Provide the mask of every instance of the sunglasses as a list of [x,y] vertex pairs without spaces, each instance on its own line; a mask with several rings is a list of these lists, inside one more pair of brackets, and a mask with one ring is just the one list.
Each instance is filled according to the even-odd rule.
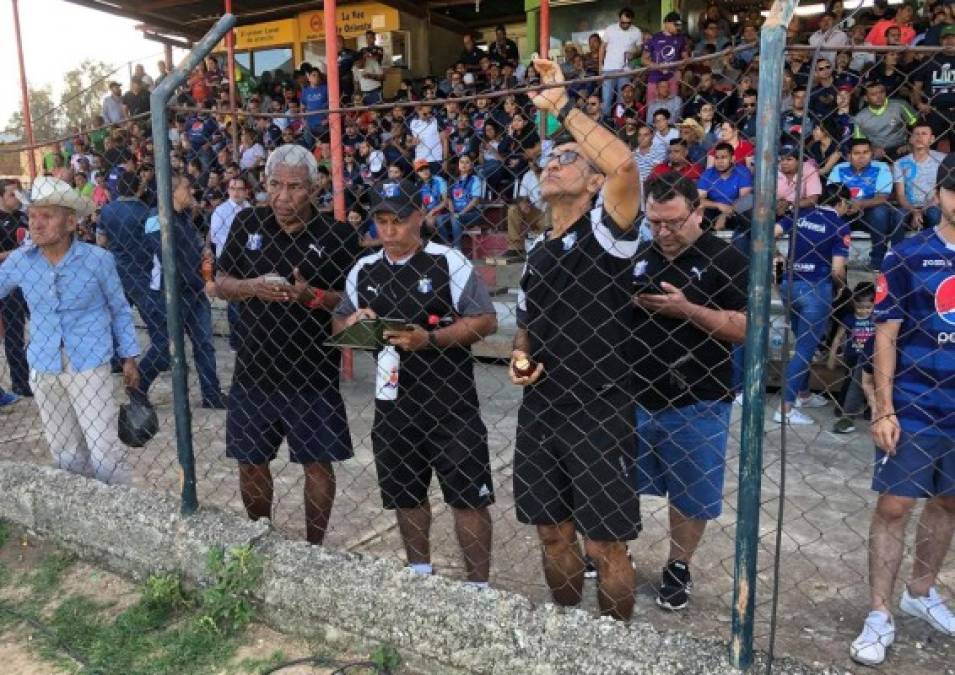
[[555,152],[545,156],[544,161],[545,166],[556,160],[560,166],[566,166],[574,163],[581,155],[577,151],[571,150],[565,150],[561,152]]

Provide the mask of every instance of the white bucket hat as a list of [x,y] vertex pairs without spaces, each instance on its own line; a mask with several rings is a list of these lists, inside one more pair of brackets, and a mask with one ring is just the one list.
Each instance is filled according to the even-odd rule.
[[36,178],[33,183],[29,202],[31,206],[57,206],[73,210],[78,218],[82,218],[92,215],[96,209],[92,201],[79,195],[67,182],[51,177],[45,176]]

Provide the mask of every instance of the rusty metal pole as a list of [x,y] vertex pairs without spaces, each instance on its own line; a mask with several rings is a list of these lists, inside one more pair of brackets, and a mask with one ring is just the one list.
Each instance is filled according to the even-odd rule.
[[28,146],[28,163],[31,182],[37,177],[37,172],[32,121],[29,96],[29,90],[26,76],[22,44],[18,6],[18,0],[11,0],[12,8],[20,78],[22,99],[22,114],[25,133]]
[[763,448],[763,439],[766,372],[771,298],[771,277],[774,236],[780,117],[786,29],[795,11],[797,0],[775,0],[761,29],[757,140],[754,193],[755,199],[751,231],[743,389],[743,405],[738,476],[736,542],[730,662],[736,669],[747,670],[752,666],[754,653],[755,596],[756,591]]
[[[550,0],[540,0],[540,7],[539,50],[538,48],[539,57],[543,59],[549,59],[550,29]],[[541,112],[538,121],[540,138],[543,148],[543,143],[547,138],[548,115],[546,112]]]
[[[237,153],[239,146],[239,121],[236,102],[237,101],[235,63],[235,48],[234,29],[230,29],[226,36],[229,97],[230,114],[232,121],[232,133],[233,153]],[[225,14],[232,15],[232,0],[224,0],[224,10]]]
[[[341,107],[340,73],[338,68],[337,27],[336,19],[337,7],[337,0],[326,0],[323,5],[324,32],[325,37],[326,77],[329,107],[332,111]],[[342,122],[341,113],[329,113],[329,126],[331,154],[331,172],[334,201],[334,218],[342,223],[346,220],[344,179],[343,168],[344,157],[342,141]],[[343,379],[350,381],[353,377],[353,352],[349,349],[343,349],[342,354],[341,374]]]

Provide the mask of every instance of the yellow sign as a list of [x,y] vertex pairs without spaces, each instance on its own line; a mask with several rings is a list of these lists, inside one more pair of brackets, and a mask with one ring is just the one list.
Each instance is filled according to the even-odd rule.
[[[244,50],[283,45],[289,45],[297,42],[297,31],[298,25],[294,19],[285,19],[241,26],[234,29],[235,45],[236,50]],[[217,47],[217,49],[225,49],[224,39]]]
[[[382,4],[371,3],[365,4],[349,5],[339,8],[336,13],[336,26],[339,33],[345,37],[355,37],[363,35],[365,31],[386,32],[394,31],[400,29],[400,20],[398,10]],[[320,11],[302,13],[298,16],[300,36],[303,42],[319,40],[324,40],[325,36],[324,25],[324,12]]]

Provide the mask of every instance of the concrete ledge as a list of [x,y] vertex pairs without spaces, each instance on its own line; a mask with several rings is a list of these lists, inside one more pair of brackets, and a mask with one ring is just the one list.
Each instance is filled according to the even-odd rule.
[[[729,673],[725,643],[657,630],[642,621],[624,625],[579,611],[534,605],[520,595],[496,590],[480,591],[440,577],[425,578],[411,574],[396,561],[339,553],[285,540],[266,525],[212,509],[204,509],[192,517],[182,518],[174,498],[134,488],[105,485],[48,467],[0,461],[0,517],[44,536],[82,557],[140,580],[156,572],[179,572],[188,582],[204,583],[206,557],[210,548],[250,545],[267,559],[265,572],[256,594],[266,620],[278,629],[301,635],[322,634],[327,641],[387,642],[396,646],[419,670],[430,673],[625,674]],[[777,659],[773,668],[780,673],[840,672]]]

